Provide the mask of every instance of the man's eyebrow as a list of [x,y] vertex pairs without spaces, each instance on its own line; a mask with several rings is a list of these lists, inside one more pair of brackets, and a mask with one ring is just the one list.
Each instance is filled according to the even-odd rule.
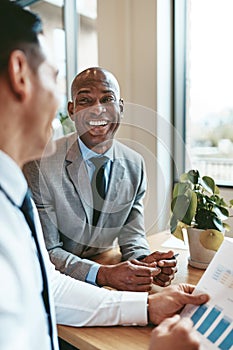
[[[91,93],[91,89],[80,89],[77,93],[77,95],[88,93]],[[105,89],[100,92],[102,93],[111,93],[115,95],[115,94],[114,90],[110,89]]]
[[111,93],[115,94],[114,90],[110,89],[106,89],[101,91],[103,92],[101,93]]
[[79,90],[77,93],[77,95],[79,95],[83,93],[90,93],[90,89],[81,89],[83,90]]

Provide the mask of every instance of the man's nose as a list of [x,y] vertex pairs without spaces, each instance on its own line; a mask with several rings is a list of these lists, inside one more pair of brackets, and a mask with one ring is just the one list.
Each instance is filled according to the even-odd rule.
[[91,112],[97,115],[97,116],[101,115],[101,114],[106,112],[106,108],[103,104],[99,103],[97,103],[91,107]]

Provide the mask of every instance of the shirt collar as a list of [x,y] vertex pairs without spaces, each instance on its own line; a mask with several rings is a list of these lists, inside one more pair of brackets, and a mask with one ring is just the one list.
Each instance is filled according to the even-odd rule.
[[[94,152],[85,145],[80,138],[78,138],[78,142],[82,156],[84,160],[85,161],[86,161],[93,157],[98,157],[101,155],[95,152]],[[113,150],[114,146],[112,146],[109,150],[104,153],[104,156],[108,157],[112,162],[113,160]]]
[[1,166],[0,177],[0,185],[1,185],[3,189],[11,199],[17,206],[21,206],[23,202],[28,186],[25,178],[22,172],[22,171],[13,159],[8,156],[7,154],[0,150],[0,162]]

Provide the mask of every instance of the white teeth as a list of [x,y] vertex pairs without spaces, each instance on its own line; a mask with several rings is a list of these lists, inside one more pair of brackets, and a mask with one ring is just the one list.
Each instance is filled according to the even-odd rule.
[[103,120],[91,120],[90,122],[89,120],[89,125],[92,126],[103,126],[107,125],[107,121]]

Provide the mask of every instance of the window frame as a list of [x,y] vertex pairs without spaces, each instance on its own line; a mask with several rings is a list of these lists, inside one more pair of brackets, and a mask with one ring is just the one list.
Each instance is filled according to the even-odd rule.
[[173,124],[176,131],[173,140],[174,159],[173,170],[173,180],[177,181],[179,177],[185,170],[185,161],[186,155],[185,148],[186,130],[185,126],[186,114],[186,12],[187,4],[186,0],[174,0],[173,5],[173,31],[174,35],[173,40],[173,68],[174,66],[173,75]]
[[[78,49],[77,51],[78,43],[78,36],[79,18],[77,15],[77,11],[76,0],[64,0],[64,7],[63,16],[65,36],[65,40],[66,64],[66,90],[67,98],[69,99],[71,98],[70,93],[70,87],[74,76],[76,75],[78,67]],[[20,6],[25,7],[42,0],[15,0]]]

